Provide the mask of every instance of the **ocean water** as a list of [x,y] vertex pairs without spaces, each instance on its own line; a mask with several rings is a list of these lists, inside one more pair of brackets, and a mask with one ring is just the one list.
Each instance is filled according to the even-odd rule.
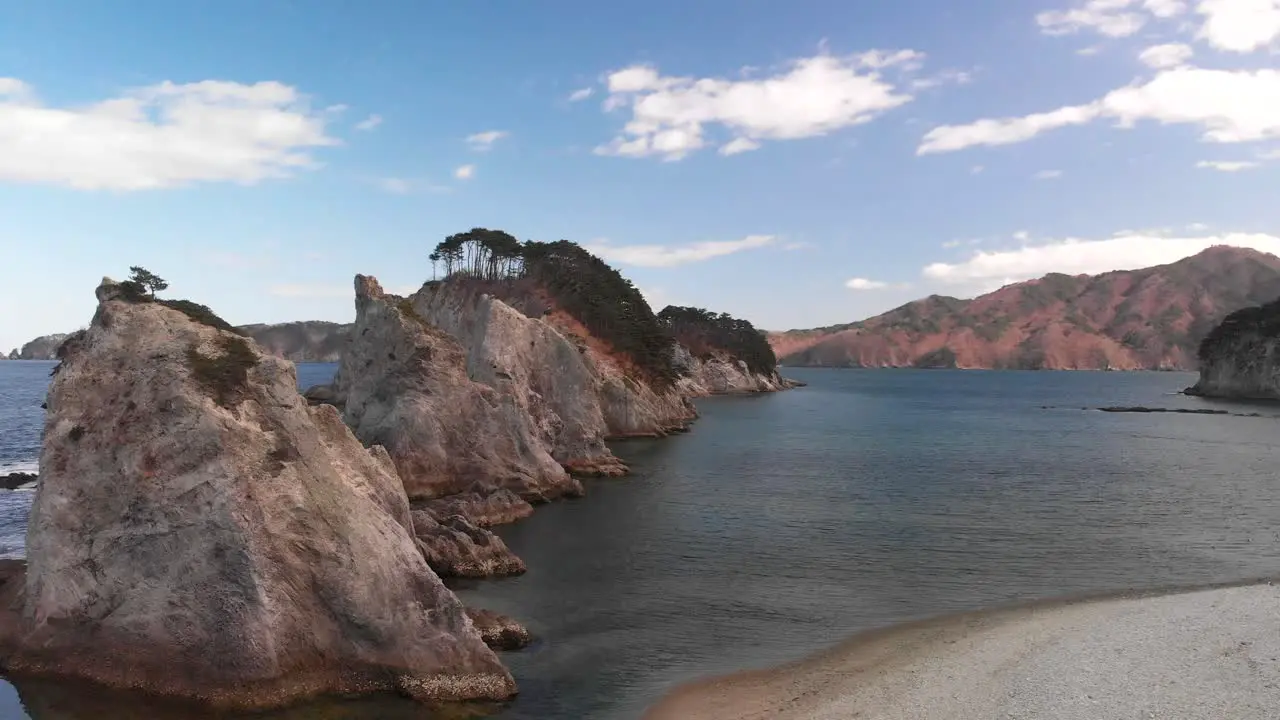
[[[1175,394],[1195,380],[1190,374],[787,370],[810,386],[779,394],[701,400],[702,417],[691,433],[662,440],[619,443],[615,449],[634,469],[628,478],[590,481],[586,498],[547,505],[527,520],[498,530],[530,568],[519,578],[461,583],[456,589],[465,602],[514,615],[539,637],[534,647],[503,655],[521,687],[521,697],[496,716],[505,719],[630,719],[680,681],[796,660],[862,630],[921,617],[1061,595],[1205,583],[1280,574],[1279,407],[1217,403]],[[38,720],[97,718],[123,703],[63,687],[22,682],[0,689],[0,718],[25,710]],[[376,699],[295,712],[286,717],[431,718],[407,702]],[[1225,409],[1262,417],[1108,413],[1085,409],[1105,405]],[[332,366],[314,368],[321,381]]]

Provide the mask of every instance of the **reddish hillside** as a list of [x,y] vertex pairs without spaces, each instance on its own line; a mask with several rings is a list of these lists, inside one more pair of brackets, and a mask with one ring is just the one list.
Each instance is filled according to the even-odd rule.
[[1280,258],[1251,250],[1229,247],[1216,247],[1172,264],[1132,271],[1117,271],[1096,276],[1051,274],[1037,280],[1011,285],[971,300],[932,296],[861,322],[841,326],[770,334],[769,340],[783,365],[829,367],[938,367],[1050,369],[1195,369],[1197,348],[1201,340],[1230,312],[1280,298]]

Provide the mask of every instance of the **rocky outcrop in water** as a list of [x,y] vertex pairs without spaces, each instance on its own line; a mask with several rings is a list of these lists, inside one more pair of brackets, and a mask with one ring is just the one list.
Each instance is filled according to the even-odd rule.
[[1231,314],[1203,340],[1199,348],[1200,376],[1196,385],[1187,390],[1188,394],[1212,397],[1239,399],[1280,399],[1280,300],[1265,305],[1244,309]]
[[518,622],[511,618],[488,610],[468,608],[467,612],[486,643],[493,649],[508,651],[521,649],[529,645],[532,641],[532,637],[528,630]]
[[683,372],[679,384],[680,390],[693,397],[701,397],[726,394],[742,394],[780,391],[796,387],[796,383],[780,376],[777,372],[767,373],[752,372],[745,362],[721,352],[705,358],[694,357],[682,344],[674,347],[675,364]]
[[344,353],[334,383],[334,395],[344,408],[344,420],[365,444],[385,446],[395,462],[411,500],[428,500],[473,493],[485,496],[507,489],[531,504],[581,493],[581,485],[560,467],[539,440],[528,416],[509,394],[468,379],[465,353],[456,340],[429,323],[404,298],[384,293],[374,277],[356,276],[356,317],[352,341]]
[[494,296],[456,281],[429,283],[408,299],[417,314],[457,339],[466,350],[466,367],[469,377],[512,397],[533,421],[541,440],[558,462],[573,473],[588,475],[621,475],[627,470],[605,444],[606,439],[644,436],[657,437],[684,429],[696,416],[696,410],[676,387],[658,391],[629,374],[624,363],[606,351],[566,315],[548,312],[533,318]]
[[235,708],[273,707],[308,695],[392,690],[425,700],[505,699],[515,693],[514,681],[482,639],[461,604],[432,571],[417,546],[408,498],[386,451],[362,447],[331,406],[310,407],[298,396],[293,364],[261,353],[251,342],[157,303],[124,300],[119,285],[104,280],[91,328],[66,352],[49,392],[40,480],[29,519],[27,572],[14,614],[0,618],[0,666],[6,673],[70,677]]
[[23,345],[21,349],[11,352],[9,358],[17,360],[52,360],[57,359],[57,350],[69,335],[65,334],[52,334],[37,338]]

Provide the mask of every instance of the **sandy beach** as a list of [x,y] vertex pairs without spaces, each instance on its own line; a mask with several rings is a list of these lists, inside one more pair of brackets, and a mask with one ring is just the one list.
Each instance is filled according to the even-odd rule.
[[1097,720],[1159,718],[1183,720],[1272,719],[1280,712],[1280,584],[1266,583],[1162,595],[1051,603],[936,619],[863,634],[830,651],[789,666],[707,680],[678,689],[647,712],[645,720],[921,720],[1014,719]]

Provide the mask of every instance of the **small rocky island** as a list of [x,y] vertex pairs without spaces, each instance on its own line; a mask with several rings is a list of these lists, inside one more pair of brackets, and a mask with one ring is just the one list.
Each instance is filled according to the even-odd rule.
[[1240,310],[1227,316],[1222,323],[1208,334],[1199,347],[1200,375],[1197,384],[1187,390],[1188,394],[1219,398],[1280,400],[1280,300],[1265,305]]
[[687,307],[655,315],[622,276],[574,243],[519,243],[504,232],[478,229],[448,238],[432,257],[446,265],[446,280],[429,282],[409,298],[388,294],[373,277],[355,276],[355,314],[333,384],[298,394],[294,367],[196,303],[158,299],[132,282],[102,281],[91,325],[61,342],[48,398],[40,476],[30,517],[27,561],[0,561],[0,670],[14,676],[58,676],[236,710],[275,707],[316,695],[394,692],[426,702],[503,701],[516,695],[516,683],[492,650],[518,649],[531,639],[519,622],[482,609],[464,607],[440,578],[520,574],[525,566],[489,528],[526,517],[541,503],[583,494],[581,476],[616,476],[628,472],[606,441],[684,431],[698,415],[690,398],[725,392],[764,392],[788,388],[762,335],[744,321]]

